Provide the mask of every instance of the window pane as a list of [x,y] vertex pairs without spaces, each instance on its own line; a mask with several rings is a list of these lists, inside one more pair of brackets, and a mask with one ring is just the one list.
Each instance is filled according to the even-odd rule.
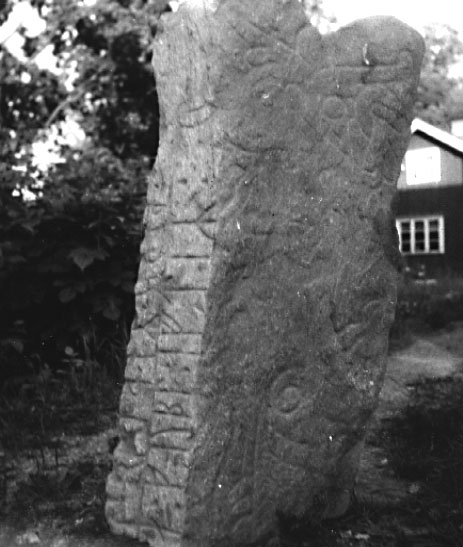
[[437,239],[430,239],[429,244],[429,250],[432,251],[439,251],[439,240]]
[[410,222],[405,222],[405,221],[400,223],[401,233],[401,249],[400,247],[401,252],[406,253],[412,252],[411,251],[411,245],[410,240],[411,236],[410,229]]
[[419,220],[415,221],[415,233],[419,232],[423,232],[424,234],[424,221],[422,220]]
[[415,251],[418,252],[424,252],[425,250],[425,228],[424,221],[415,221]]
[[411,251],[410,241],[404,241],[403,239],[402,244],[401,251],[405,253],[410,253]]
[[428,224],[429,228],[429,252],[440,252],[440,241],[439,220],[437,219],[431,219]]

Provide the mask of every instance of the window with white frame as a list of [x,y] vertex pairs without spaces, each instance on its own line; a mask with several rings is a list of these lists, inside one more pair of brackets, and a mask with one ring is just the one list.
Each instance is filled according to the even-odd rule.
[[404,218],[396,219],[396,225],[399,236],[400,248],[401,253],[406,255],[423,254],[442,254],[445,252],[444,229],[444,216],[428,216],[426,217]]
[[441,155],[439,147],[426,147],[407,151],[405,158],[405,163],[406,181],[407,185],[415,185],[433,183],[438,183],[441,179]]

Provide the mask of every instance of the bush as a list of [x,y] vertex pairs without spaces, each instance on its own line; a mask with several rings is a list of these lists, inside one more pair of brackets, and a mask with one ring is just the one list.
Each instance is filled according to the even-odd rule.
[[391,330],[391,337],[393,341],[406,337],[408,331],[438,329],[443,328],[454,322],[463,321],[463,278],[451,275],[432,280],[416,280],[403,278],[399,286],[395,320]]
[[[384,422],[384,426],[380,434],[379,444],[385,447],[390,464],[396,475],[400,478],[418,483],[420,493],[419,497],[420,505],[415,513],[438,530],[443,535],[450,535],[454,541],[453,531],[457,531],[460,538],[463,515],[463,469],[461,465],[463,454],[463,380],[459,378],[447,378],[435,380],[423,380],[413,386],[413,396],[407,408],[399,415]],[[450,542],[451,546],[458,544]]]
[[[141,220],[144,207],[144,174],[139,174],[139,188],[136,184],[116,186],[118,172],[113,174],[114,187],[94,192],[88,182],[98,177],[98,171],[88,159],[83,173],[83,166],[73,172],[73,165],[64,166],[62,177],[55,176],[55,184],[61,183],[61,187],[47,192],[47,199],[40,195],[34,200],[26,201],[20,196],[7,196],[9,201],[0,214],[0,254],[3,264],[0,273],[0,299],[2,303],[2,313],[0,317],[0,377],[4,378],[36,372],[46,365],[54,370],[71,361],[99,362],[115,378],[121,378],[125,363],[125,350],[134,310],[134,298],[133,291],[137,273],[142,226]],[[88,189],[84,192],[77,182],[81,182]],[[105,172],[106,180],[111,180],[111,173]]]

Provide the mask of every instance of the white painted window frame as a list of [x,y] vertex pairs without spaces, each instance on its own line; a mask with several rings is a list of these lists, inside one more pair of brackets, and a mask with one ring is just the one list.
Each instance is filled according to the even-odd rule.
[[[409,217],[403,217],[396,219],[396,228],[399,236],[400,252],[404,255],[428,255],[445,254],[445,230],[444,215],[429,215],[431,216]],[[437,221],[438,227],[438,244],[439,248],[436,250],[430,250],[430,223],[433,221]],[[416,226],[417,222],[423,222],[424,226],[424,234],[425,238],[424,243],[424,250],[417,249],[416,242]],[[410,251],[403,251],[403,234],[402,225],[407,222],[410,223]]]
[[405,177],[407,186],[414,186],[426,184],[437,184],[442,181],[441,162],[441,151],[439,147],[434,146],[408,150],[405,155]]

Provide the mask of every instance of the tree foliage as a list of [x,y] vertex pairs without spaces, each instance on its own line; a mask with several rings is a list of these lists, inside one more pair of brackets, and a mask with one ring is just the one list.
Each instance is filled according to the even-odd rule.
[[415,106],[415,115],[432,124],[447,129],[451,119],[461,116],[463,112],[459,106],[459,101],[461,97],[462,81],[452,76],[451,70],[453,65],[463,58],[463,45],[456,30],[448,25],[434,25],[426,27],[425,38],[426,49],[418,92],[418,99]]
[[312,25],[316,27],[322,32],[328,32],[334,30],[336,23],[336,19],[333,14],[328,14],[324,5],[324,0],[300,0],[303,5],[304,10]]
[[[46,22],[45,32],[31,39],[26,29],[18,29],[24,36],[24,58],[18,59],[3,46],[0,51],[0,232],[0,298],[3,312],[0,317],[0,377],[24,372],[34,365],[59,367],[72,355],[100,362],[120,375],[122,368],[128,329],[133,315],[133,290],[137,268],[147,174],[155,159],[158,135],[158,107],[149,45],[159,17],[159,6],[143,2],[133,3],[122,0],[101,0],[90,6],[81,0],[34,0],[34,4]],[[51,141],[60,161],[45,168],[39,166],[33,145],[39,141]],[[76,146],[67,143],[65,133],[70,120],[78,123],[85,133],[85,140]],[[56,66],[53,70],[39,69],[35,61],[46,49],[53,51]],[[11,0],[0,15],[4,21],[17,2]]]

